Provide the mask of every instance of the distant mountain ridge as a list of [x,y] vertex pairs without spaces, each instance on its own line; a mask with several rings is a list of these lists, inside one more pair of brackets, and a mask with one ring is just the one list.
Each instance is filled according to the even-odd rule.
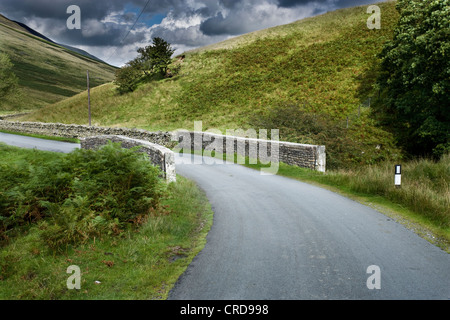
[[[41,38],[46,41],[59,45],[67,49],[78,53],[90,58],[101,62],[106,63],[106,62],[91,54],[81,49],[71,46],[64,44],[58,43],[54,41],[23,23],[21,22],[9,19],[5,16],[1,14],[0,15],[0,23],[6,19],[21,27],[21,29],[37,37]],[[10,24],[10,26],[14,27],[15,26]]]
[[[50,42],[56,43],[47,37],[43,35],[35,30],[29,27],[25,24],[14,20],[10,20],[13,22],[17,24],[27,31],[33,35],[34,35],[43,39]],[[7,19],[9,18],[4,17]]]
[[88,69],[90,76],[90,87],[92,88],[112,81],[117,68],[108,64],[84,51],[70,46],[59,44],[22,23],[11,20],[0,14],[0,52],[7,54],[13,65],[13,71],[18,78],[21,95],[8,100],[0,101],[0,110],[10,111],[33,110],[66,99],[86,90],[87,86],[86,75]]

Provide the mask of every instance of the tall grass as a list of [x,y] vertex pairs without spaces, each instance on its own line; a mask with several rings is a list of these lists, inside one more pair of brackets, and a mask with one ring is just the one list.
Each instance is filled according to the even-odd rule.
[[345,185],[352,190],[363,193],[382,196],[394,202],[399,203],[427,218],[439,226],[445,228],[450,227],[450,155],[446,155],[438,163],[426,159],[409,161],[404,163],[402,167],[402,184],[400,188],[394,187],[394,171],[395,163],[386,162],[378,165],[365,167],[361,170],[341,171],[332,172],[327,178],[331,181],[335,181],[336,184]]
[[[446,233],[450,242],[450,155],[446,154],[437,162],[427,159],[421,159],[406,161],[399,163],[386,161],[375,165],[366,165],[359,168],[332,170],[324,174],[305,169],[280,163],[279,174],[285,176],[318,183],[340,189],[347,193],[384,199],[401,206],[416,214],[445,233]],[[402,183],[400,188],[396,187],[394,181],[395,168],[396,164],[402,164]],[[261,165],[248,165],[250,167],[257,168]]]

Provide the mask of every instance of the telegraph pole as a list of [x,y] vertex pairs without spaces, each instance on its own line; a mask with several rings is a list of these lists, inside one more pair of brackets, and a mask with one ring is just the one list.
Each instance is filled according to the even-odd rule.
[[90,97],[90,93],[89,76],[89,70],[87,70],[87,82],[88,98],[88,105],[89,121],[89,126],[91,126],[91,112]]

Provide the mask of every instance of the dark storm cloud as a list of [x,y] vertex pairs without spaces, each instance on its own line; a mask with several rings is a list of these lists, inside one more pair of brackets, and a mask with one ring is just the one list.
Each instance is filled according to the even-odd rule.
[[377,1],[371,0],[278,0],[279,7],[292,8],[298,6],[306,5],[311,4],[327,4],[337,9],[339,8],[343,8],[360,5],[368,4],[372,4]]
[[47,19],[66,20],[66,9],[71,5],[76,5],[83,9],[83,16],[88,19],[103,18],[110,12],[124,7],[121,1],[101,1],[79,0],[2,0],[0,3],[0,10],[12,18],[17,19],[33,17],[37,17]]
[[[67,6],[76,5],[80,7],[85,19],[103,19],[112,12],[123,10],[128,3],[137,8],[143,8],[148,0],[130,0],[126,1],[122,0],[34,0],[0,0],[0,11],[5,13],[16,19],[28,17],[32,17],[47,18],[65,20]],[[172,8],[182,9],[186,7],[185,1],[171,0],[152,0],[147,8],[145,13],[160,13]]]
[[[135,52],[137,47],[149,44],[152,37],[159,36],[178,47],[185,49],[189,49],[213,43],[234,36],[249,32],[295,21],[305,17],[322,13],[340,8],[372,3],[374,0],[319,0],[315,1],[303,0],[151,0],[144,13],[133,31],[129,32],[136,19],[137,15],[147,2],[146,0],[0,0],[0,12],[9,18],[25,23],[55,41],[75,46],[82,46],[85,50],[92,48],[101,54],[117,47],[123,55],[120,61],[130,60],[124,52]],[[70,30],[65,26],[69,15],[66,11],[69,5],[78,5],[81,10],[81,30]],[[147,25],[157,14],[161,17],[154,26]]]
[[208,19],[201,24],[200,29],[204,34],[209,35],[235,35],[242,34],[248,32],[248,28],[245,24],[239,23],[240,18],[236,17],[229,19],[224,18],[220,11],[216,16]]
[[[0,0],[0,12],[11,19],[26,23],[30,23],[39,28],[41,32],[45,33],[51,38],[58,38],[58,41],[65,41],[69,44],[84,44],[95,41],[100,45],[103,44],[116,45],[120,42],[120,38],[126,34],[126,27],[103,22],[105,25],[101,31],[99,26],[94,25],[89,21],[102,21],[114,13],[119,13],[115,18],[125,24],[131,24],[135,21],[136,13],[132,12],[124,12],[125,6],[130,5],[138,10],[146,4],[148,0],[132,0],[128,1],[118,0],[105,0],[101,1],[83,0]],[[172,8],[181,8],[183,1],[169,0],[162,1],[151,1],[151,5],[147,7],[144,17],[151,18],[153,14],[163,13]],[[82,33],[66,29],[66,22],[70,15],[66,12],[69,5],[76,5],[81,8],[82,24],[82,31],[87,31]],[[84,29],[93,27],[97,29],[97,34]],[[135,37],[136,40],[143,37]],[[104,39],[99,37],[100,33]]]
[[[215,15],[205,19],[200,26],[201,32],[208,36],[221,35],[237,35],[280,24],[284,24],[298,20],[308,16],[320,14],[337,9],[342,8],[359,5],[373,3],[373,0],[268,0],[260,1],[254,0],[218,0],[220,8]],[[255,10],[258,6],[261,10]]]
[[279,0],[278,2],[280,7],[290,8],[301,5],[305,5],[311,2],[315,2],[317,3],[322,2],[322,3],[327,1],[325,0],[314,1],[304,0]]

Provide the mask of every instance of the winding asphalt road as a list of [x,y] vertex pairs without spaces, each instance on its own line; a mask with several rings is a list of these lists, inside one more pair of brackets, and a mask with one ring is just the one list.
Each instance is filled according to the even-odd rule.
[[[450,255],[441,250],[381,213],[332,192],[284,177],[262,175],[257,171],[233,164],[195,165],[191,155],[178,155],[177,160],[177,173],[195,181],[206,193],[215,213],[213,224],[204,249],[193,261],[171,292],[168,299],[187,300],[257,300],[350,299],[450,299]],[[380,288],[368,289],[367,282],[370,277],[369,284],[379,284]],[[377,271],[367,270],[371,266],[378,266]]]
[[[262,175],[257,171],[233,164],[195,164],[193,155],[176,155],[177,173],[195,181],[206,193],[215,213],[213,225],[208,235],[205,247],[196,257],[170,293],[169,300],[252,300],[385,299],[450,299],[450,255],[441,250],[381,213],[327,190],[283,177]],[[67,151],[80,146],[52,141],[38,141],[18,136],[10,137],[0,133],[0,140],[9,143],[24,139],[29,146],[54,151],[61,148]],[[380,285],[371,289],[370,283]],[[371,266],[377,266],[376,271],[372,271]]]
[[80,148],[80,144],[63,142],[59,141],[47,140],[31,137],[11,134],[1,133],[0,131],[0,142],[10,145],[23,148],[45,150],[43,151],[48,151],[64,153],[69,153],[75,149]]

